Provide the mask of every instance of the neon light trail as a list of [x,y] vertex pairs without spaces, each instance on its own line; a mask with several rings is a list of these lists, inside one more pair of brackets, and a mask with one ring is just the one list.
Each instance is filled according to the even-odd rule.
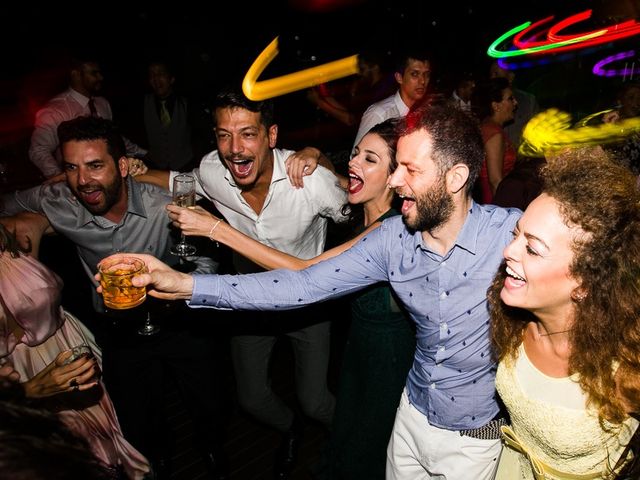
[[[595,75],[607,77],[622,76],[624,81],[628,75],[630,81],[632,80],[636,70],[636,63],[634,60],[631,64],[631,68],[627,68],[629,62],[625,62],[625,65],[623,69],[604,69],[605,66],[618,61],[633,58],[636,54],[636,50],[632,50],[623,52],[604,58],[606,59],[601,60],[595,64],[592,71]],[[638,59],[638,63],[637,74],[640,74],[640,59]]]
[[[593,126],[581,126],[577,128],[571,128],[571,115],[556,109],[549,109],[537,115],[529,121],[523,132],[523,142],[520,147],[519,151],[522,155],[535,157],[566,148],[573,148],[592,145],[598,145],[620,141],[628,136],[640,131],[640,118],[636,117],[613,123],[604,123]],[[590,119],[603,112],[586,117]]]
[[258,101],[282,95],[358,73],[357,55],[352,56],[303,70],[266,80],[258,81],[260,75],[278,54],[278,36],[260,53],[245,75],[242,85],[243,92],[250,100]]
[[[534,34],[534,30],[541,26],[550,22],[554,17],[547,17],[534,23],[526,22],[508,31],[491,44],[487,52],[488,55],[494,58],[503,58],[520,56],[532,54],[539,54],[551,51],[556,52],[579,49],[606,43],[636,35],[640,33],[640,25],[634,20],[630,20],[601,29],[572,35],[560,35],[559,32],[571,26],[590,18],[593,10],[587,10],[562,20],[549,28],[545,40],[531,40],[540,34]],[[502,44],[513,35],[513,43],[516,49],[507,51],[498,49]]]

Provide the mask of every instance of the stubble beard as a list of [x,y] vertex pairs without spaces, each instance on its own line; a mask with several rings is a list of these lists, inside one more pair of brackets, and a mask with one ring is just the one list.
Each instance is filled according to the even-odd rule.
[[405,224],[410,228],[416,231],[425,231],[429,232],[433,231],[444,224],[452,215],[454,208],[453,199],[446,189],[444,179],[440,179],[433,187],[423,194],[415,197],[417,215],[415,220],[410,221],[404,217]]

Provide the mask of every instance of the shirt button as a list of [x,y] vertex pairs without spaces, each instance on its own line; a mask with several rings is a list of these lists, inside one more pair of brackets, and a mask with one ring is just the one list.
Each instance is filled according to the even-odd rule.
[[443,352],[445,351],[445,346],[440,346],[438,349],[438,351]]
[[436,389],[437,387],[436,388],[436,383],[431,383],[431,386],[430,384],[431,389]]
[[440,324],[440,329],[443,330],[447,329],[447,323],[445,322]]
[[441,300],[442,299],[445,299],[447,297],[447,293],[446,292],[442,292],[440,295]]
[[441,264],[442,267],[446,266],[446,261],[443,261]]

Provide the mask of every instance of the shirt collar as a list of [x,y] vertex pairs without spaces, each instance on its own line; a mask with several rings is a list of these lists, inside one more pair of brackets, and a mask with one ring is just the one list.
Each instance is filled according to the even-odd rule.
[[458,94],[454,91],[452,95],[455,100],[461,104],[462,104],[466,106],[470,106],[471,102],[469,101],[465,101],[457,95]]
[[[133,180],[131,176],[128,176],[126,180],[126,187],[128,190],[128,200],[127,211],[123,219],[129,214],[135,215],[146,218],[147,216],[142,197],[140,186]],[[95,223],[103,228],[114,224],[101,216],[95,216],[92,214],[78,201],[80,208],[77,218],[77,227],[79,228],[84,226],[91,222]]]
[[472,254],[476,253],[481,214],[479,205],[472,201],[468,213],[467,217],[459,234],[456,240],[456,245]]
[[394,103],[399,112],[401,117],[406,116],[406,115],[409,111],[409,107],[404,103],[400,94],[400,90],[398,90],[394,96]]
[[[479,205],[472,201],[466,218],[462,228],[459,233],[451,250],[457,246],[475,255],[477,247],[478,233],[480,225],[480,210]],[[416,232],[416,247],[419,247],[424,250],[433,251],[424,242],[421,232]],[[445,256],[449,254],[448,251]]]
[[87,106],[90,99],[90,98],[80,93],[72,88],[69,88],[70,95],[83,107]]

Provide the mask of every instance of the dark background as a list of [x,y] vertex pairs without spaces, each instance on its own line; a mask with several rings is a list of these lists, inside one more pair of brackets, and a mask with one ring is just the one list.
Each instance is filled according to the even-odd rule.
[[[42,5],[0,6],[0,14],[5,26],[0,35],[3,67],[0,71],[0,150],[13,146],[29,136],[35,112],[49,98],[66,87],[66,75],[63,60],[74,48],[98,52],[105,76],[104,94],[112,103],[115,118],[135,142],[141,96],[147,91],[146,61],[157,56],[169,57],[176,65],[180,91],[206,104],[222,85],[240,81],[251,63],[275,36],[280,36],[280,54],[263,74],[266,78],[333,60],[374,48],[384,52],[390,58],[406,45],[418,45],[433,51],[435,77],[432,81],[442,90],[447,89],[451,76],[458,71],[472,71],[478,76],[486,75],[489,62],[486,51],[491,42],[509,29],[524,22],[555,15],[556,21],[589,8],[595,10],[592,19],[577,26],[576,31],[583,31],[639,16],[640,0],[581,0],[491,1],[341,0],[280,0],[256,3],[240,2],[171,2],[169,9],[150,2],[100,3],[75,9],[55,1]],[[517,70],[516,83],[536,94],[543,107],[556,106],[581,116],[612,102],[613,92],[621,82],[620,77],[605,79],[591,74],[593,64],[605,56],[640,45],[637,37],[584,52],[547,56],[550,64]],[[311,121],[313,108],[300,92],[275,99],[282,129],[292,129]]]

